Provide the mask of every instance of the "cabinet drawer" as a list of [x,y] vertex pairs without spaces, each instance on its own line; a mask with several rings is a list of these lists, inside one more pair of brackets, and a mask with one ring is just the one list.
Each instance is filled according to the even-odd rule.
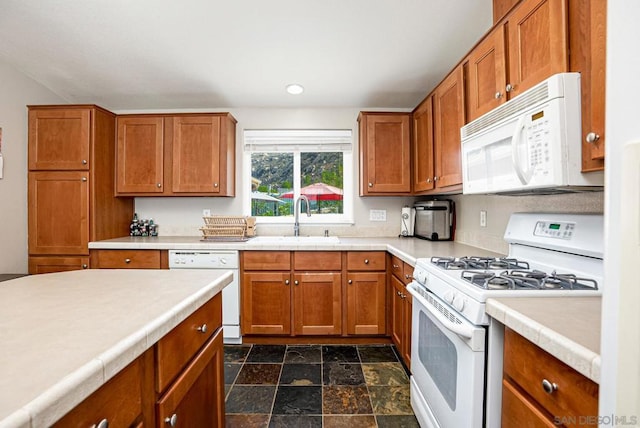
[[[598,385],[510,329],[506,328],[504,344],[504,373],[555,417],[575,417],[577,421],[580,416],[591,415],[597,415],[598,407]],[[557,389],[549,393],[545,392],[542,383],[544,379],[557,385]]]
[[162,392],[203,345],[216,331],[222,324],[222,294],[219,293],[210,300],[165,336],[159,340],[156,346],[157,365],[156,388],[157,392]]
[[290,251],[247,251],[242,252],[243,268],[245,270],[290,270],[291,266],[290,255]]
[[341,253],[337,251],[330,252],[302,251],[294,252],[294,270],[319,271],[340,271],[342,266],[341,257]]
[[161,250],[95,250],[91,252],[92,262],[92,267],[104,269],[114,268],[121,269],[161,269]]
[[390,258],[390,270],[392,274],[402,281],[403,279],[403,268],[404,264],[402,260],[399,258],[395,256],[391,255]]
[[[96,426],[105,418],[110,426],[118,427],[133,426],[135,421],[143,412],[143,404],[142,397],[144,393],[148,393],[144,386],[145,374],[145,364],[153,364],[152,354],[148,353],[141,356],[126,367],[57,422],[53,427],[87,427]],[[145,356],[151,357],[145,360]]]
[[350,271],[376,271],[385,270],[386,262],[385,264],[386,257],[386,253],[381,251],[377,252],[366,252],[355,251],[347,253],[347,269]]
[[547,414],[534,403],[533,403],[514,386],[509,381],[503,380],[502,397],[502,428],[515,428],[522,427],[526,420],[527,427],[536,428],[552,428],[557,426],[551,420]]

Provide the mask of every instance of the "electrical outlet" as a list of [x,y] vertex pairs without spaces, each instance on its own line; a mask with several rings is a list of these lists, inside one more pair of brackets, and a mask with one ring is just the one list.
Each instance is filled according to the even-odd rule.
[[369,217],[370,221],[386,221],[386,210],[377,210],[371,209],[370,211],[370,215]]
[[485,210],[481,210],[480,213],[480,227],[486,227],[487,225],[487,213]]
[[211,210],[209,209],[203,209],[202,211],[202,215],[203,217],[207,217],[211,215]]

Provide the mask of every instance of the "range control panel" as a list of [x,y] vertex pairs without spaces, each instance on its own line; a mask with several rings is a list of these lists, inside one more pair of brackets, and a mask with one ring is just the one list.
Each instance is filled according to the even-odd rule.
[[571,222],[558,222],[542,221],[538,221],[535,226],[534,235],[539,236],[560,239],[565,239],[570,240],[573,236],[575,225],[575,223]]

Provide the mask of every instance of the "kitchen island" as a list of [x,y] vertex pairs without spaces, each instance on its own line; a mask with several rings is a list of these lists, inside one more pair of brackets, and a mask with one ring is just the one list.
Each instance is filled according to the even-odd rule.
[[[220,292],[233,279],[230,271],[103,270],[84,270],[24,277],[2,283],[0,294],[0,427],[49,427],[148,350],[205,304],[216,299]],[[210,325],[209,335],[214,335],[216,326]]]

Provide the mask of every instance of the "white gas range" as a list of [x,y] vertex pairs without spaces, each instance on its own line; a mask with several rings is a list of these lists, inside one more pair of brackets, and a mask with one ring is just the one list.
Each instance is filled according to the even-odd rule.
[[487,379],[487,367],[502,367],[501,344],[501,335],[491,331],[489,318],[485,312],[486,299],[493,297],[596,296],[602,294],[603,262],[603,215],[536,213],[517,213],[512,215],[505,233],[505,239],[509,244],[509,254],[506,258],[464,257],[456,258],[434,257],[417,260],[412,283],[407,287],[413,297],[411,398],[416,415],[422,426],[444,428],[461,426],[470,427],[499,426],[499,403],[495,399],[486,407],[487,395],[500,397],[499,386],[491,379]]

